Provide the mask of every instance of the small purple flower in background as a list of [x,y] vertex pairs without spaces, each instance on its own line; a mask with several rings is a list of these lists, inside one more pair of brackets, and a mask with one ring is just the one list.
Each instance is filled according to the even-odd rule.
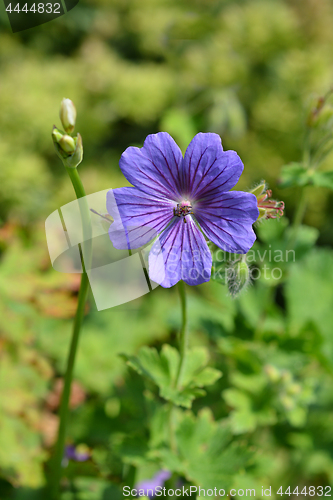
[[149,256],[149,277],[164,287],[171,287],[181,280],[190,285],[196,285],[209,281],[211,274],[212,258],[204,235],[220,248],[228,252],[244,254],[252,247],[256,237],[251,225],[257,220],[259,214],[256,197],[250,193],[238,191],[229,191],[238,181],[244,167],[242,162],[235,151],[223,151],[220,136],[212,133],[198,133],[189,145],[183,158],[181,151],[169,134],[162,132],[147,137],[142,148],[130,147],[121,155],[120,167],[124,175],[135,187],[125,187],[109,191],[107,198],[107,210],[114,219],[109,231],[110,238],[115,248],[121,249],[141,247],[159,235],[158,240],[153,244]]
[[152,498],[155,494],[155,489],[158,487],[163,487],[165,482],[171,477],[171,472],[164,470],[160,470],[162,471],[157,472],[153,478],[149,480],[144,480],[136,484],[135,488],[138,492],[143,491],[145,496]]
[[84,445],[80,445],[76,446],[71,444],[72,445],[67,445],[65,449],[65,457],[67,460],[71,460],[79,462],[83,462],[88,460],[90,457],[90,452],[88,448]]

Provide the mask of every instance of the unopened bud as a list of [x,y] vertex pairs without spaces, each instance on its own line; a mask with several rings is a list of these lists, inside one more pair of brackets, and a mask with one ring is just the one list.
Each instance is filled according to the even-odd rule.
[[242,259],[235,262],[227,270],[227,283],[229,291],[232,296],[236,296],[246,287],[250,280],[249,277],[249,268],[244,256]]
[[60,117],[63,127],[67,134],[71,134],[74,130],[76,121],[76,111],[75,107],[73,103],[70,99],[64,98],[61,103],[60,112]]
[[249,276],[249,269],[247,264],[246,261],[242,261],[238,263],[237,268],[237,276],[241,286],[243,286],[248,282]]
[[77,137],[72,137],[68,135],[63,133],[58,129],[54,127],[52,132],[52,136],[56,151],[58,155],[62,160],[65,166],[69,168],[76,168],[81,162],[83,158],[83,148],[81,135],[77,133]]
[[52,132],[52,138],[54,142],[55,143],[59,143],[59,142],[63,136],[64,135],[63,132],[62,132],[54,126]]
[[75,148],[75,143],[74,139],[70,136],[66,134],[61,137],[61,138],[58,142],[59,145],[63,151],[69,154],[71,154],[74,152]]
[[82,138],[80,134],[78,133],[76,138],[74,139],[75,143],[75,149],[73,154],[67,157],[64,161],[65,166],[69,168],[75,168],[82,162],[83,156],[83,149]]

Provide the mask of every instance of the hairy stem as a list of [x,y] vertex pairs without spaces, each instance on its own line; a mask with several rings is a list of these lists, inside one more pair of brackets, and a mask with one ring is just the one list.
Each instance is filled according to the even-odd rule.
[[[307,205],[307,196],[306,187],[302,187],[300,196],[298,204],[295,213],[291,231],[288,243],[288,248],[294,248],[297,238],[299,228],[302,223],[305,213]],[[312,160],[310,144],[311,140],[311,128],[307,127],[305,135],[304,145],[303,150],[303,164],[307,169],[311,168],[312,164]]]
[[51,463],[52,468],[51,473],[51,488],[52,500],[59,500],[60,496],[60,485],[62,473],[62,466],[66,436],[66,431],[69,412],[69,404],[72,381],[76,355],[81,327],[83,320],[89,285],[86,269],[89,269],[91,258],[91,229],[90,214],[83,185],[76,169],[66,168],[72,182],[77,198],[80,199],[80,211],[83,233],[83,249],[79,244],[83,270],[78,298],[78,302],[73,327],[73,331],[68,358],[63,390],[61,400],[59,415],[60,420],[59,424],[58,435],[54,457]]
[[176,388],[179,389],[181,385],[186,356],[186,352],[188,341],[187,316],[187,304],[185,286],[183,281],[178,282],[178,288],[180,296],[182,316],[182,320],[181,329],[179,335],[179,341],[180,361],[176,378]]
[[[175,388],[179,390],[181,387],[183,373],[185,364],[188,341],[187,314],[187,307],[186,292],[184,282],[180,281],[178,284],[178,288],[180,297],[182,316],[182,320],[181,327],[179,334],[179,344],[180,360],[176,377],[175,382]],[[177,448],[175,434],[175,413],[174,415],[175,406],[170,402],[169,423],[170,445],[173,452],[177,453]]]
[[292,226],[288,244],[288,247],[292,249],[294,248],[296,242],[299,229],[300,225],[301,225],[306,211],[307,203],[306,188],[304,187],[303,186],[302,190],[298,205],[297,206]]

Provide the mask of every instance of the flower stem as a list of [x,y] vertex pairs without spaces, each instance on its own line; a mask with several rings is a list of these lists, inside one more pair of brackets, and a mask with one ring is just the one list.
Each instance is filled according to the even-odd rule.
[[[183,281],[178,282],[178,288],[181,302],[182,320],[181,328],[179,334],[179,343],[180,359],[177,373],[175,381],[175,388],[179,390],[181,386],[186,357],[186,353],[188,342],[187,314],[187,304],[185,286]],[[175,407],[173,403],[170,403],[169,422],[170,448],[171,447],[172,452],[177,453],[177,448],[175,434],[175,417],[174,413]]]
[[176,388],[179,389],[181,385],[185,362],[186,356],[186,352],[188,341],[187,316],[187,304],[185,286],[183,281],[178,282],[178,288],[180,296],[181,304],[182,318],[182,322],[181,329],[179,335],[179,341],[180,361],[176,378]]
[[66,430],[68,418],[68,414],[71,385],[79,336],[84,314],[84,310],[87,296],[89,281],[86,273],[82,273],[81,282],[78,300],[78,304],[75,317],[72,337],[69,354],[68,356],[67,367],[61,401],[59,416],[60,420],[58,433],[58,437],[55,451],[52,476],[53,476],[53,485],[52,490],[53,495],[52,500],[58,500],[60,497],[60,484],[62,472],[62,463],[63,459],[66,435]]
[[58,436],[53,459],[51,462],[52,470],[51,488],[52,500],[59,500],[60,496],[60,485],[62,473],[62,466],[66,436],[66,430],[69,412],[69,402],[75,361],[79,338],[81,327],[83,320],[89,285],[89,282],[86,270],[90,266],[91,254],[91,236],[92,234],[89,209],[84,188],[76,168],[66,168],[72,182],[77,198],[81,200],[79,205],[83,231],[83,240],[85,264],[83,258],[81,245],[79,245],[83,270],[78,298],[78,302],[73,327],[72,339],[68,356],[66,372],[62,394],[59,415],[60,422],[59,423]]
[[90,268],[91,258],[91,242],[92,234],[91,219],[89,207],[86,198],[86,194],[83,185],[76,168],[66,168],[70,178],[78,200],[79,200],[79,206],[82,224],[82,228],[83,232],[82,236],[83,238],[83,250],[84,260],[81,255],[82,264],[84,271]]
[[295,246],[300,225],[301,225],[306,211],[307,205],[307,198],[306,187],[303,187],[301,193],[300,197],[299,202],[296,209],[290,235],[288,244],[288,248],[293,249]]
[[[290,234],[288,247],[292,249],[294,248],[296,242],[299,229],[304,217],[306,211],[307,205],[307,196],[306,187],[301,187],[301,191],[299,201],[296,209],[292,226],[292,229]],[[310,169],[312,165],[311,151],[310,146],[310,140],[312,131],[311,128],[307,127],[305,134],[304,144],[303,149],[303,163],[306,168]]]

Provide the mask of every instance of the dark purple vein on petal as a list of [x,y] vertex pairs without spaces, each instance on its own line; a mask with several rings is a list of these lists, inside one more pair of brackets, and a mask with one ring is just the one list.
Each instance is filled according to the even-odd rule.
[[[204,154],[207,150],[209,148],[205,148],[205,149],[202,153],[200,157],[194,172],[193,176],[191,176],[190,181],[189,191],[192,197],[193,197],[193,193],[192,193],[195,177],[200,165],[202,158]],[[192,160],[192,155],[191,158]]]
[[[197,197],[204,196],[205,192],[207,191],[207,187],[211,185],[223,172],[221,172],[207,184],[204,186],[203,186],[202,190],[197,193],[196,194]],[[209,196],[213,195],[216,190],[218,190],[230,180],[235,174],[234,172],[228,179],[218,186],[214,187],[209,193]]]
[[[166,157],[160,148],[158,148],[165,161],[171,176],[172,176],[174,182],[174,186],[177,188],[178,192],[179,193],[180,193],[179,188],[180,186],[177,185],[177,182],[175,178],[171,168]],[[175,165],[178,167],[177,163],[175,160]],[[176,169],[178,170],[178,168]]]
[[[197,192],[200,187],[203,183],[204,182],[204,178],[206,177],[213,166],[217,160],[217,158],[215,158],[211,165],[209,167],[207,171],[203,173],[202,177],[199,181],[196,187],[194,182],[193,185],[193,190],[195,185],[195,190],[191,194],[192,197],[195,198]],[[220,175],[222,174],[224,170],[222,171],[220,171],[219,174]],[[202,186],[202,190],[204,190],[204,187],[206,186]]]
[[[216,224],[214,222],[210,221],[210,225],[211,224],[218,228],[218,230],[224,232],[224,233],[229,235],[232,241],[234,242],[235,246],[236,249],[240,249],[240,247],[235,240],[232,234],[231,234],[227,231],[225,229],[221,228]],[[209,226],[204,222],[200,222],[201,225],[203,228],[204,226],[208,233],[208,228],[216,237],[216,238],[220,240],[222,239],[214,229]],[[225,245],[228,246],[227,242],[225,242]]]
[[[164,185],[155,178],[150,176],[145,172],[139,168],[137,164],[136,165],[138,171],[152,182],[157,185],[161,187],[164,191],[156,189],[156,186],[154,189],[167,199],[172,199],[172,197],[175,193],[171,191],[169,191],[168,187]],[[139,181],[145,186],[147,186],[151,191],[152,187],[148,184],[146,184],[142,181]],[[149,158],[145,158],[147,159],[151,161]]]

